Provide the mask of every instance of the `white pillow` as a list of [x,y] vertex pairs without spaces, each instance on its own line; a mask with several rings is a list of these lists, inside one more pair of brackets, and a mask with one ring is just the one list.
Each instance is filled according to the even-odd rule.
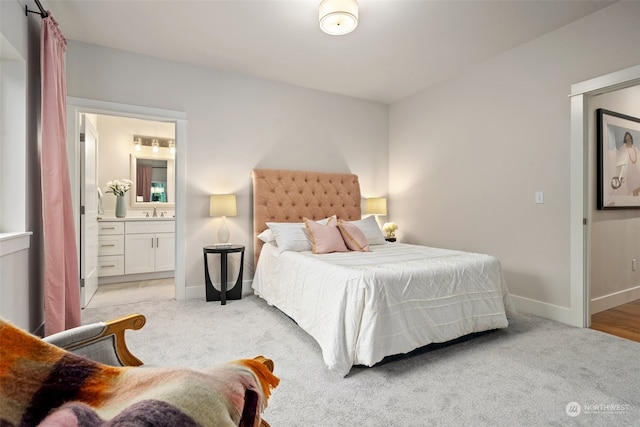
[[[285,223],[267,222],[266,224],[272,232],[279,250],[279,254],[285,251],[294,251],[298,252],[303,251],[312,251],[312,244],[306,232],[306,228],[304,223]],[[316,222],[326,225],[331,218],[335,219],[335,215]]]
[[268,243],[275,242],[275,238],[271,229],[267,228],[257,236],[257,237],[265,243]]
[[363,233],[365,236],[369,245],[383,244],[387,243],[385,239],[374,216],[373,215],[362,219],[361,220],[349,221],[349,223],[356,225]]

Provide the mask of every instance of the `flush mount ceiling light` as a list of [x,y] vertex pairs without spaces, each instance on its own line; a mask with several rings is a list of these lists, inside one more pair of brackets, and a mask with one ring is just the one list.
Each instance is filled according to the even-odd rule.
[[358,7],[357,0],[322,0],[319,7],[319,20],[320,28],[326,33],[332,35],[343,35],[351,32],[358,26]]

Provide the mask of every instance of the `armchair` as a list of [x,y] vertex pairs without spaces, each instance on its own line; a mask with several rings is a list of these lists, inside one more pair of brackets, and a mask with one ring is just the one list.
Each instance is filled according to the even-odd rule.
[[42,339],[46,342],[76,354],[97,362],[113,366],[140,366],[144,363],[132,354],[125,343],[125,333],[126,329],[139,330],[146,324],[146,317],[141,314],[130,314],[105,322],[98,322],[82,326],[48,336]]
[[244,427],[269,426],[261,416],[273,389],[278,385],[279,379],[273,375],[274,363],[263,356],[226,362],[203,370],[175,367],[151,367],[135,368],[143,363],[126,348],[124,337],[126,329],[140,329],[145,323],[145,316],[133,314],[106,322],[87,325],[41,339],[18,328],[0,318],[0,412],[3,425],[21,425],[54,424],[61,420],[73,420],[80,427],[89,427],[95,425],[119,425],[143,417],[151,425],[199,425],[203,426],[236,425]]

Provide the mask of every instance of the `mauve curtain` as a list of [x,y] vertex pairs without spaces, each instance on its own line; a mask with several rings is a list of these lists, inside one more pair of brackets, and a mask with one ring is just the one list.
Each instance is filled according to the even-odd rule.
[[152,166],[137,166],[137,175],[136,180],[137,192],[137,196],[142,196],[144,202],[149,202],[151,199],[151,190]]
[[41,40],[41,75],[42,83],[41,140],[41,160],[43,235],[43,267],[45,336],[81,325],[81,317],[78,257],[74,224],[66,143],[66,88],[64,56],[66,49],[66,41],[57,24],[49,12],[49,17],[42,19]]

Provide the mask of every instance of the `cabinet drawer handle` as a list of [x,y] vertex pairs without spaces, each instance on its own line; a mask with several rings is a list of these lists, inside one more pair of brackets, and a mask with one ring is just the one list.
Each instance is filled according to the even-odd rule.
[[103,265],[102,268],[114,268],[117,266],[113,265]]
[[103,230],[115,230],[115,227],[102,227]]
[[159,246],[159,238],[156,237],[156,248],[160,247]]
[[154,238],[151,238],[151,248],[154,248]]
[[102,244],[101,247],[113,247],[117,245],[114,244]]

